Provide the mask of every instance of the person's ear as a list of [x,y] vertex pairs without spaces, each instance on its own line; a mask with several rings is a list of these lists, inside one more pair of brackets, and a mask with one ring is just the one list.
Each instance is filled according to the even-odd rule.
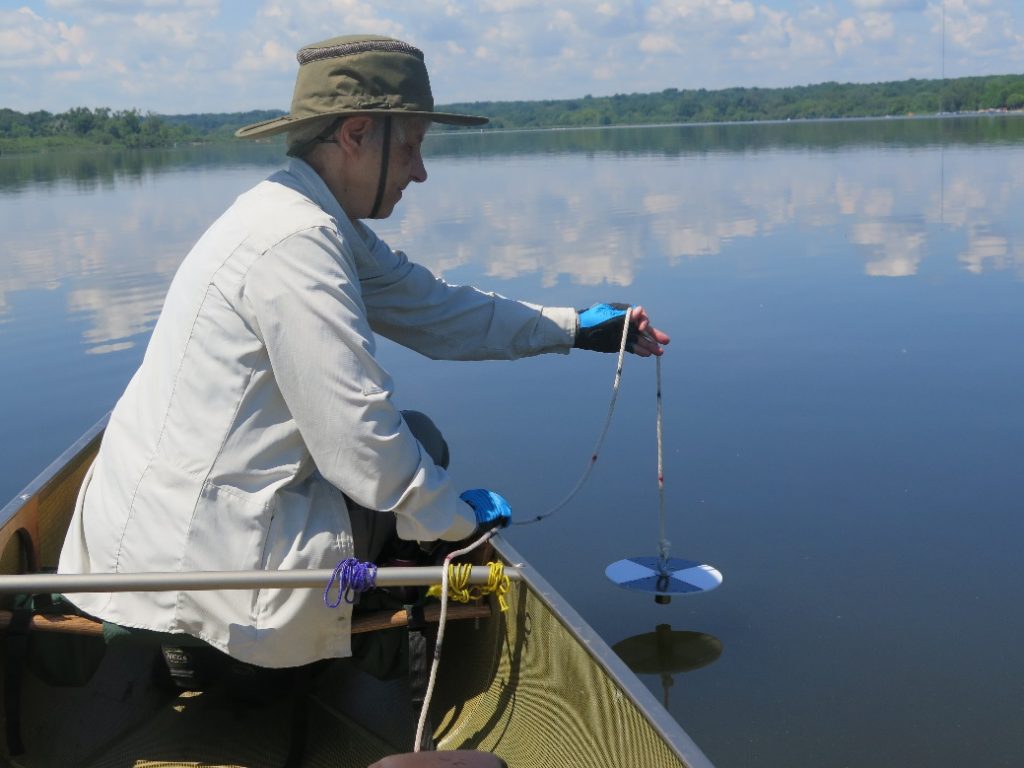
[[356,116],[346,119],[338,129],[335,135],[335,139],[338,145],[348,153],[353,154],[365,151],[369,143],[373,127],[373,118],[369,116]]

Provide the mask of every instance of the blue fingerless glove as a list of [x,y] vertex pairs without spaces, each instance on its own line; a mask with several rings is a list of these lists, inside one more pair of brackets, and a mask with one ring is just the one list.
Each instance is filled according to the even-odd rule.
[[482,529],[507,526],[511,519],[511,509],[507,501],[501,496],[495,492],[483,489],[466,490],[460,495],[460,499],[466,502],[474,511],[477,524]]
[[[573,347],[594,351],[614,353],[619,351],[622,337],[624,320],[630,305],[618,303],[601,303],[584,310],[579,310],[579,326]],[[634,324],[631,324],[626,344],[626,350],[631,352],[638,335]]]

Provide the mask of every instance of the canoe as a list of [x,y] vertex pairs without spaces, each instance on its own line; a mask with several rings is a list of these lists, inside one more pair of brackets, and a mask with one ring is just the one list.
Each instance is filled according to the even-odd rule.
[[[167,669],[159,648],[145,643],[109,643],[91,679],[79,686],[56,685],[39,677],[21,654],[11,652],[10,638],[70,637],[71,617],[38,618],[26,633],[5,632],[0,638],[4,695],[0,699],[8,734],[19,754],[10,757],[10,742],[0,758],[15,766],[247,766],[252,767],[293,765],[364,768],[389,755],[411,752],[419,711],[412,703],[406,678],[378,679],[345,660],[327,663],[308,686],[247,700],[230,695],[216,682],[194,691],[167,685],[157,668]],[[454,612],[445,629],[436,687],[430,701],[429,720],[438,751],[471,750],[498,756],[512,768],[551,766],[667,768],[709,768],[711,763],[657,699],[574,610],[500,535],[486,557],[500,561],[513,576],[507,596],[508,611],[497,610],[493,596],[476,606],[451,606]],[[11,616],[13,581],[20,574],[43,574],[55,566],[82,478],[97,451],[106,421],[102,420],[83,436],[0,511],[0,614]],[[370,631],[405,640],[407,633],[386,620]],[[476,618],[455,621],[460,610]]]

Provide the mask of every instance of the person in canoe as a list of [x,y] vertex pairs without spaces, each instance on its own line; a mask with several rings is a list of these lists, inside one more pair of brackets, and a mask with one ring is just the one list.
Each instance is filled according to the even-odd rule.
[[[460,494],[447,475],[447,448],[437,428],[422,414],[401,412],[392,404],[393,380],[375,358],[376,333],[434,359],[511,359],[578,348],[618,352],[626,314],[624,305],[601,304],[584,311],[518,302],[468,286],[450,286],[377,237],[363,220],[388,218],[408,185],[428,179],[420,147],[431,122],[480,126],[487,118],[435,111],[423,53],[405,42],[380,36],[344,36],[303,47],[290,113],[240,129],[236,136],[255,139],[286,132],[290,164],[240,196],[209,228],[182,262],[169,289],[141,365],[112,411],[98,457],[84,480],[59,561],[63,573],[170,572],[331,568],[346,557],[375,561],[392,537],[407,541],[460,541],[487,527],[507,523],[512,512],[498,494],[480,488]],[[351,605],[327,611],[317,590],[256,590],[80,594],[71,597],[84,612],[124,627],[190,635],[243,662],[276,669],[351,655]],[[632,313],[628,349],[639,356],[660,355],[669,340],[638,307]]]

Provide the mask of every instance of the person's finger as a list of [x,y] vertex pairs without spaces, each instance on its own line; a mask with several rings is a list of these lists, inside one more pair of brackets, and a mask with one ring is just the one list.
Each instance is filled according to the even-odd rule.
[[649,316],[642,306],[638,306],[633,309],[631,319],[639,333],[641,339],[645,337],[654,341],[656,345],[664,345],[670,343],[670,338],[667,334],[651,325]]
[[647,357],[653,355],[661,355],[663,351],[661,350],[660,346],[641,336],[634,344],[631,351],[638,356],[643,357]]
[[670,343],[670,337],[664,332],[659,329],[649,326],[646,331],[643,332],[645,336],[657,342],[658,344],[663,345]]
[[637,306],[632,309],[631,320],[636,326],[640,332],[643,332],[649,324],[649,318],[646,312],[642,306]]

